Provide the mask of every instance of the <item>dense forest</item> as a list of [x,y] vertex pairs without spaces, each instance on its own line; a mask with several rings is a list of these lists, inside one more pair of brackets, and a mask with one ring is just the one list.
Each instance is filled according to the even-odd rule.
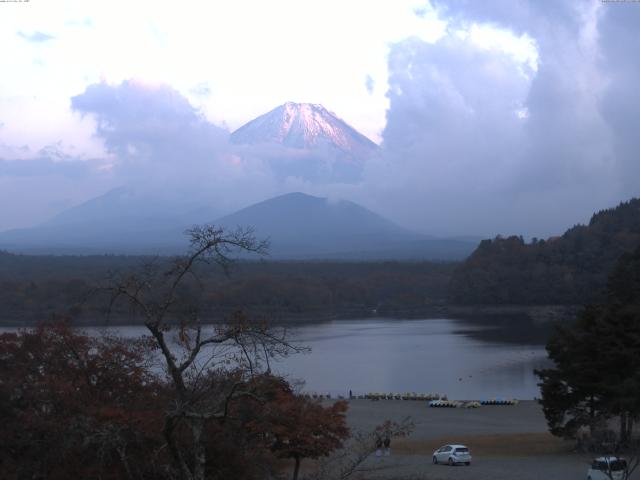
[[450,302],[461,304],[573,305],[599,301],[604,293],[607,277],[618,258],[623,254],[633,251],[640,243],[640,199],[633,199],[614,208],[598,212],[593,215],[588,225],[578,225],[568,230],[560,237],[553,237],[546,240],[533,239],[529,244],[521,237],[498,238],[482,241],[474,253],[454,271],[450,285]]
[[[374,310],[377,315],[419,315],[426,309],[446,303],[448,281],[456,264],[432,262],[279,262],[270,261],[251,262],[240,261],[232,264],[228,276],[214,265],[200,265],[197,269],[197,280],[204,288],[193,288],[198,294],[193,300],[210,321],[217,321],[236,309],[267,316],[273,320],[314,319],[371,315]],[[173,260],[167,257],[87,256],[28,256],[0,252],[0,322],[6,325],[30,324],[57,315],[71,316],[78,323],[104,323],[109,302],[100,288],[126,272],[153,267],[162,268]],[[109,318],[110,322],[135,322],[122,308]]]

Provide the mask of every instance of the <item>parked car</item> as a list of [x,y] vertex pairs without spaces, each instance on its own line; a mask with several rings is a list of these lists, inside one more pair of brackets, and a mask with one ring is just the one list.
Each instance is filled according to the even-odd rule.
[[466,446],[454,444],[455,445],[446,445],[436,450],[433,454],[433,464],[445,463],[451,466],[458,464],[470,465],[472,459],[469,450]]
[[587,480],[621,480],[625,478],[625,473],[627,469],[627,463],[624,458],[613,456],[605,456],[594,459],[588,471],[587,476]]

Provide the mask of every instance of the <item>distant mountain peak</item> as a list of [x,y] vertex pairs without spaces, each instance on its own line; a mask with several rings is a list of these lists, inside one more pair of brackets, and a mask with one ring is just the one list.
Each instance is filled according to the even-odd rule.
[[236,144],[245,144],[250,145],[270,143],[275,143],[291,148],[311,150],[325,146],[330,146],[342,152],[355,156],[370,155],[376,152],[379,148],[376,144],[349,125],[335,114],[319,104],[287,102],[258,117],[241,127],[231,134],[231,141]]
[[309,259],[423,259],[427,258],[448,259],[464,258],[474,247],[475,243],[429,237],[406,229],[359,204],[350,201],[314,196],[299,192],[293,192],[277,196],[246,207],[234,213],[218,219],[213,223],[228,228],[249,225],[253,227],[257,238],[268,238],[270,242],[270,254],[273,258],[286,259],[304,258]]

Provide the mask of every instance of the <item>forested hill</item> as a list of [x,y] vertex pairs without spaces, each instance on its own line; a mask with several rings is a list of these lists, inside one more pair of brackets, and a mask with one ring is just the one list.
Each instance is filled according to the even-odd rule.
[[[215,265],[201,264],[196,268],[197,280],[185,283],[183,294],[190,295],[194,306],[198,307],[203,319],[212,322],[237,309],[274,320],[317,320],[331,318],[361,318],[376,313],[381,316],[414,316],[441,306],[446,302],[448,284],[455,264],[443,262],[310,262],[238,261],[232,265],[229,277]],[[49,319],[54,315],[70,316],[76,324],[103,324],[107,321],[129,323],[141,320],[130,317],[128,307],[121,311],[115,311],[107,320],[106,311],[110,298],[106,292],[96,291],[96,287],[108,285],[110,278],[117,278],[128,273],[145,271],[154,266],[161,272],[170,269],[172,259],[168,257],[102,256],[40,256],[18,255],[0,251],[0,325],[28,325]]]
[[601,299],[608,274],[622,253],[633,251],[640,243],[640,198],[619,204],[616,208],[600,211],[593,215],[588,225],[576,225],[561,236],[542,240],[533,239],[531,243],[525,243],[522,237],[498,237],[493,240],[484,240],[466,261],[455,270],[450,283],[450,302],[462,304],[580,304]]

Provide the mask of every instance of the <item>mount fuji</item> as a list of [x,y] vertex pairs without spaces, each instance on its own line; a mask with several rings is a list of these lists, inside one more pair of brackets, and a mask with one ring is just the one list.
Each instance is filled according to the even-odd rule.
[[249,151],[269,160],[275,171],[283,176],[299,177],[312,181],[333,181],[350,183],[360,179],[365,162],[379,153],[379,147],[332,112],[318,104],[287,102],[245,124],[230,135],[230,142],[238,146],[243,146]]
[[[238,226],[253,226],[259,237],[271,239],[273,259],[427,259],[450,260],[465,258],[476,244],[459,239],[436,238],[416,233],[401,227],[355,203],[347,201],[333,201],[300,193],[291,193],[268,199],[226,216],[214,200],[214,192],[201,192],[169,185],[164,188],[134,185],[115,189],[62,212],[48,221],[29,228],[0,232],[0,248],[23,253],[51,253],[62,254],[117,253],[172,254],[184,252],[188,242],[182,232],[193,224],[210,222],[230,228]],[[287,102],[241,127],[230,135],[230,144],[239,156],[254,156],[262,162],[269,162],[275,175],[311,183],[352,183],[358,181],[367,162],[379,155],[380,147],[321,105],[316,104]]]

